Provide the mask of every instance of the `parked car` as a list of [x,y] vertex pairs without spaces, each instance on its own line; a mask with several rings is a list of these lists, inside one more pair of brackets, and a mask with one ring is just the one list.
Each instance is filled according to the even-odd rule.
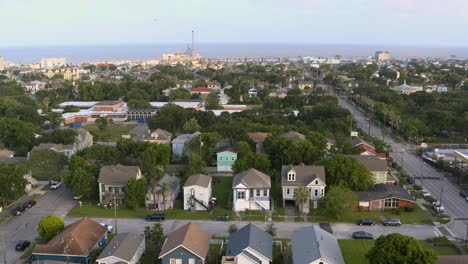
[[12,215],[17,216],[22,215],[20,214],[26,210],[26,206],[24,205],[20,205],[22,206],[19,206],[13,209],[12,211]]
[[61,187],[62,183],[63,182],[58,182],[54,181],[54,183],[53,181],[50,187],[51,190],[55,190]]
[[108,233],[112,233],[113,231],[113,227],[114,226],[110,225],[104,223],[100,223],[100,225],[107,228],[108,232]]
[[24,205],[28,208],[28,209],[33,207],[37,204],[36,201],[32,200],[28,202]]
[[165,220],[165,214],[163,213],[154,213],[150,215],[148,215],[145,217],[146,221],[161,221]]
[[427,190],[423,189],[420,191],[420,193],[423,197],[427,197],[431,196],[431,195]]
[[373,239],[373,234],[369,233],[370,232],[360,231],[355,231],[357,232],[353,232],[352,237],[355,239]]
[[398,167],[398,163],[394,161],[391,163],[391,165],[393,168],[397,168]]
[[396,219],[389,219],[384,221],[383,224],[385,226],[399,226],[401,225],[401,221],[399,219],[395,218]]
[[408,180],[407,180],[409,184],[415,184],[415,178],[413,177],[408,177]]
[[439,201],[436,201],[432,203],[432,207],[436,212],[441,213],[445,212],[445,208],[443,207]]
[[368,225],[373,226],[377,223],[372,219],[364,219],[360,220],[356,223],[359,225]]
[[468,190],[461,190],[459,193],[459,195],[463,198],[464,198],[468,197]]
[[17,250],[15,251],[23,251],[31,245],[30,241],[24,240],[20,240],[16,245],[15,249]]

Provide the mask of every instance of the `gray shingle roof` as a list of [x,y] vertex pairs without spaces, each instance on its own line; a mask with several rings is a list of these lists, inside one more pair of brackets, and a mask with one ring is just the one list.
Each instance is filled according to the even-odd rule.
[[235,175],[234,176],[232,187],[234,188],[236,186],[241,183],[247,187],[250,188],[271,188],[271,181],[270,176],[266,174],[255,169],[252,168],[245,171],[239,173]]
[[[296,166],[290,165],[282,167],[281,177],[282,185],[295,186],[303,186],[308,184],[317,178],[326,183],[326,179],[325,170],[323,166],[314,166],[298,165]],[[294,182],[290,181],[287,181],[287,174],[292,168],[296,173],[296,179]]]
[[290,131],[288,132],[280,135],[283,137],[285,137],[294,142],[296,142],[301,141],[306,139],[305,135],[299,133],[294,131]]
[[201,174],[194,174],[196,175],[191,175],[186,181],[184,185],[184,187],[195,186],[193,185],[200,186],[207,188],[208,187],[210,182],[211,182],[211,177],[207,175]]
[[386,184],[381,184],[377,184],[371,189],[365,192],[355,192],[358,197],[359,201],[370,201],[383,199],[388,198],[396,198],[410,201],[414,201],[414,198],[409,194],[407,190],[398,185]]
[[293,234],[292,241],[292,255],[294,264],[304,264],[313,262],[320,259],[324,259],[328,263],[341,264],[345,263],[339,246],[335,236],[321,229],[317,226],[313,225],[297,231]]
[[198,132],[196,132],[192,134],[182,134],[178,136],[172,140],[172,144],[184,144],[194,138],[200,134],[200,132],[196,131]]
[[236,256],[240,254],[243,250],[247,248],[251,248],[265,257],[272,261],[272,236],[264,231],[253,224],[250,223],[230,235],[228,245],[226,251],[226,256]]
[[387,165],[387,161],[372,155],[349,155],[349,157],[352,157],[356,159],[370,171],[386,171],[388,170]]
[[[175,176],[171,176],[167,174],[165,174],[162,178],[157,181],[157,186],[154,187],[154,192],[155,194],[159,194],[162,193],[162,187],[164,183],[167,183],[168,185],[168,193],[175,193],[179,190],[180,184],[180,180],[179,178]],[[148,188],[151,192],[151,186],[150,186]]]
[[134,256],[140,245],[144,240],[144,235],[140,234],[122,233],[115,236],[98,257],[97,260],[105,258],[110,256],[114,256],[123,260],[130,262],[133,256]]
[[115,183],[120,184],[126,184],[130,178],[135,177],[136,177],[139,171],[139,167],[137,166],[126,166],[119,164],[118,165],[106,166],[101,167],[101,168],[98,180],[99,183],[104,183],[111,184]]

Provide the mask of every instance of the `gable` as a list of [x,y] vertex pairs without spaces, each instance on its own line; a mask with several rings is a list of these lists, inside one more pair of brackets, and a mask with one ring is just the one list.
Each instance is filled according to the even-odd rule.
[[169,258],[180,258],[185,259],[194,258],[198,258],[204,260],[205,258],[198,255],[192,251],[188,249],[182,245],[180,245],[169,251],[161,256],[159,256],[160,259]]
[[244,184],[240,183],[232,188],[237,189],[247,189],[247,188]]
[[[326,186],[326,184],[322,181],[319,179],[317,178],[313,180],[306,185],[307,187],[320,186]],[[318,181],[318,184],[315,184],[316,181]]]

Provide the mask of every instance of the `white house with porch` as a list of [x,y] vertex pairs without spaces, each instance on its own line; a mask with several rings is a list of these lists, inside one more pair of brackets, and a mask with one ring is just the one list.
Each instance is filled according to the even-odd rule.
[[304,212],[309,212],[310,204],[315,208],[317,207],[318,200],[325,195],[326,180],[325,182],[325,171],[323,166],[306,166],[302,164],[297,166],[290,165],[282,167],[281,182],[282,186],[283,206],[285,206],[289,202],[293,202],[297,206],[295,202],[294,195],[295,189],[302,186],[306,187],[310,191],[310,203],[305,204],[303,208]]
[[233,207],[234,211],[257,210],[270,210],[270,195],[271,183],[270,176],[266,174],[255,169],[252,168],[237,174],[234,176],[232,188],[233,188]]

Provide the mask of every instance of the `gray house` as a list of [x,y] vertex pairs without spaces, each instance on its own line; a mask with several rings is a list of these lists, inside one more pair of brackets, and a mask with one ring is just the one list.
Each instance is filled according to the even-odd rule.
[[163,264],[203,264],[208,263],[207,258],[209,247],[210,235],[195,224],[191,223],[188,223],[168,235],[160,252],[159,258]]
[[267,264],[271,263],[273,258],[272,247],[272,236],[253,224],[250,223],[230,235],[228,245],[226,251],[226,255],[223,259],[222,263],[255,264]]
[[172,154],[174,158],[180,158],[185,155],[186,156],[190,156],[190,153],[185,151],[185,145],[191,140],[196,137],[201,133],[197,131],[198,132],[196,132],[192,134],[182,134],[178,136],[172,140]]
[[173,202],[177,197],[179,193],[180,189],[180,180],[178,177],[165,174],[162,178],[157,181],[156,186],[148,186],[148,191],[146,197],[145,204],[148,209],[153,209],[164,210],[168,209],[173,208]]
[[313,225],[297,231],[293,234],[291,250],[292,252],[293,264],[345,264],[339,245],[335,236],[315,225]]
[[371,155],[348,155],[358,160],[361,164],[365,166],[372,175],[374,182],[374,184],[383,184],[387,183],[387,178],[388,172],[387,161],[378,157]]
[[111,241],[104,249],[98,257],[97,256],[96,262],[99,264],[113,264],[117,263],[124,264],[134,264],[139,263],[142,256],[145,250],[145,238],[143,234],[122,233],[115,236]]

